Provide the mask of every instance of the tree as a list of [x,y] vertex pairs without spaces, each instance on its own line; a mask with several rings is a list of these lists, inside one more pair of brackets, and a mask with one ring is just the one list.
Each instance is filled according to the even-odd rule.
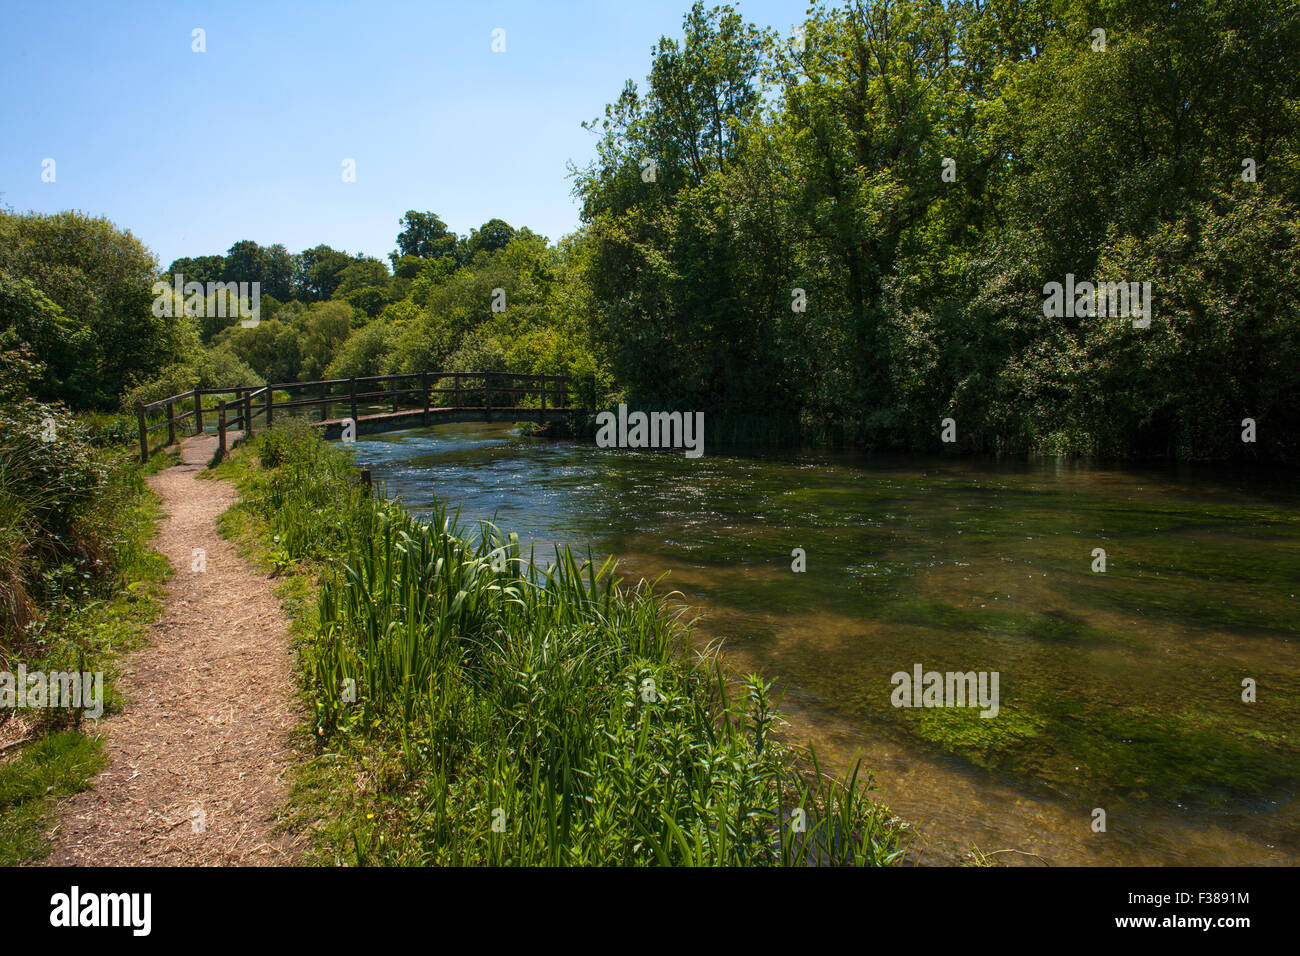
[[193,258],[185,257],[176,259],[165,272],[165,278],[179,276],[183,276],[186,283],[193,281],[205,284],[212,282],[223,282],[225,273],[225,257],[221,255],[208,255]]
[[398,249],[389,256],[395,266],[405,255],[423,259],[456,256],[458,238],[435,213],[408,210],[399,222],[402,228],[397,237]]
[[505,247],[515,236],[515,230],[503,220],[495,218],[483,224],[479,229],[473,230],[465,242],[462,261],[471,261],[475,255],[481,252],[491,252]]
[[277,243],[263,249],[263,281],[262,294],[283,302],[293,298],[296,267],[294,258],[283,244]]
[[232,326],[217,336],[213,341],[214,351],[227,351],[253,370],[263,381],[275,383],[298,381],[302,363],[299,346],[299,334],[296,329],[278,320],[262,320],[253,327]]
[[255,241],[243,240],[233,244],[226,254],[222,281],[238,283],[243,282],[264,284],[266,280],[266,253]]
[[300,372],[303,380],[320,379],[353,329],[353,313],[351,307],[342,301],[335,301],[312,304],[302,323],[296,351],[302,356]]
[[33,395],[44,402],[62,398],[71,400],[83,396],[92,385],[86,380],[92,370],[84,367],[83,357],[93,349],[90,329],[68,318],[62,309],[29,280],[0,273],[0,351],[8,353],[25,348],[42,359],[39,374],[30,385]]
[[297,256],[295,276],[296,297],[305,302],[318,302],[331,298],[342,280],[341,271],[352,263],[352,257],[323,244],[304,251]]
[[[157,264],[154,257],[136,238],[107,220],[70,211],[51,215],[0,213],[0,270],[13,279],[26,279],[62,309],[64,318],[80,331],[68,333],[78,344],[76,375],[69,375],[63,397],[75,408],[114,409],[121,393],[134,382],[147,379],[184,356],[193,333],[192,322],[152,315]],[[14,322],[7,320],[0,325],[13,327]]]

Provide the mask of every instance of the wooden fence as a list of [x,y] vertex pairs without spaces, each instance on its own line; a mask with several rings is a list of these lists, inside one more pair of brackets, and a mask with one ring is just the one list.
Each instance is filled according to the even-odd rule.
[[[555,421],[572,412],[568,376],[486,372],[427,372],[215,389],[195,389],[151,403],[136,405],[142,461],[148,461],[152,452],[176,442],[178,434],[203,432],[209,424],[215,427],[220,451],[225,451],[229,431],[252,433],[257,427],[270,427],[278,415],[310,415],[309,409],[320,409],[316,421],[324,426],[340,426],[346,417],[369,432],[414,427],[452,420]],[[150,434],[166,428],[167,440],[151,449]],[[331,420],[330,411],[344,408],[347,414]]]

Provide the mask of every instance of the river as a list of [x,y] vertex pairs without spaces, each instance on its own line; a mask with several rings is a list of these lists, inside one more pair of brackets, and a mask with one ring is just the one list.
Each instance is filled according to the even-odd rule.
[[[875,775],[881,797],[916,827],[915,860],[956,864],[977,850],[1007,864],[1294,864],[1300,861],[1300,720],[1300,496],[1285,476],[1218,467],[1110,468],[1071,463],[856,456],[836,453],[684,455],[600,449],[582,443],[525,438],[507,425],[465,424],[368,436],[356,443],[357,459],[414,512],[423,513],[435,499],[461,510],[463,524],[493,518],[546,559],[556,543],[617,557],[624,578],[659,577],[698,610],[698,641],[722,640],[729,666],[763,674],[782,691],[790,741],[813,744],[824,764],[841,771],[859,755]],[[895,707],[892,674],[925,670],[998,673],[999,711],[987,719],[974,707]],[[804,550],[806,571],[792,571],[795,548]],[[1243,701],[1243,681],[1254,681],[1254,702]],[[1105,549],[1105,571],[1097,570],[1096,548]]]

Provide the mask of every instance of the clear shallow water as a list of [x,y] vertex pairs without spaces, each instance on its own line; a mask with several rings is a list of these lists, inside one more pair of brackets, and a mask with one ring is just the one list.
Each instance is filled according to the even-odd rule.
[[[625,578],[665,577],[700,612],[699,641],[724,640],[724,658],[739,671],[758,670],[783,690],[791,739],[813,742],[824,762],[841,770],[860,752],[895,809],[918,826],[922,861],[953,862],[975,847],[1011,863],[1090,864],[1283,864],[1300,862],[1300,721],[1300,497],[1285,478],[1223,469],[1101,469],[1072,464],[852,457],[835,455],[688,458],[522,438],[508,426],[470,423],[366,437],[354,446],[377,480],[418,514],[436,499],[460,509],[464,524],[492,518],[546,559],[557,542],[617,556]],[[926,670],[999,672],[1001,711],[993,720],[963,708],[902,709],[891,706],[891,675],[920,663]],[[1257,703],[1241,702],[1243,678],[1258,682]],[[807,572],[791,572],[791,549],[806,550]],[[1090,571],[1096,547],[1106,549],[1107,573]],[[1107,832],[1092,832],[1093,809],[1106,810]]]

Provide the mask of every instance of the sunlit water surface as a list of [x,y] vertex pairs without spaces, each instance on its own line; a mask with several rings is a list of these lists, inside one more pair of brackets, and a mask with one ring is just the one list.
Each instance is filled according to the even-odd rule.
[[[640,453],[522,437],[509,426],[470,424],[369,436],[354,447],[387,491],[421,514],[436,500],[460,509],[463,524],[491,518],[546,558],[557,543],[618,557],[624,578],[665,577],[699,611],[698,641],[724,640],[724,657],[737,671],[760,671],[783,691],[790,740],[813,743],[825,763],[842,770],[860,753],[893,808],[917,826],[921,862],[957,862],[976,848],[1007,864],[1280,864],[1300,861],[1300,749],[1295,736],[1300,707],[1300,498],[1282,477],[1225,469],[1116,470],[1071,464],[855,457],[829,454],[758,456]],[[1000,714],[988,720],[971,708],[894,708],[891,675],[920,663],[926,670],[999,672]],[[1094,548],[1106,549],[1106,573],[1092,572]],[[792,572],[794,548],[806,550],[807,572]],[[1258,684],[1256,703],[1241,700],[1246,677]],[[1106,811],[1106,832],[1092,829],[1097,808]]]

